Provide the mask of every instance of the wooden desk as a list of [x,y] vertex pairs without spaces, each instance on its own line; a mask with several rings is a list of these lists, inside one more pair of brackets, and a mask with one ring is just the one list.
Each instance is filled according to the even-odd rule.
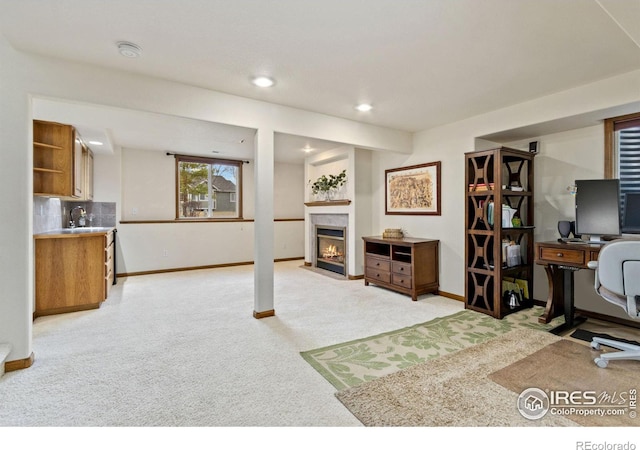
[[535,263],[544,266],[547,275],[549,286],[549,293],[544,311],[537,321],[541,323],[548,323],[555,317],[564,314],[565,322],[561,329],[570,329],[575,325],[577,320],[574,316],[574,271],[588,268],[588,262],[597,260],[602,245],[595,244],[571,243],[563,243],[556,241],[535,243]]

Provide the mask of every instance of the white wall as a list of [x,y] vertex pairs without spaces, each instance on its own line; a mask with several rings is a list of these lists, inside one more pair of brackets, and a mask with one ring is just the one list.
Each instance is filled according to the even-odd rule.
[[[134,273],[181,268],[188,268],[250,262],[254,257],[254,222],[232,222],[210,223],[206,222],[187,223],[118,224],[118,244],[119,248],[118,273]],[[304,241],[304,221],[276,221],[275,225],[274,238],[275,259],[295,258],[302,256]]]
[[2,288],[0,296],[0,342],[10,344],[13,348],[7,360],[28,358],[32,352],[31,344],[33,300],[34,291],[32,219],[33,191],[33,164],[30,97],[29,92],[25,87],[25,80],[30,78],[30,71],[23,56],[13,51],[4,38],[0,35],[0,102],[3,106],[0,110],[0,193],[3,207],[11,213],[2,221],[0,237],[0,280]]
[[[576,179],[598,179],[604,177],[604,125],[593,126],[540,136],[531,139],[539,142],[539,152],[535,158],[535,241],[552,241],[558,238],[557,222],[561,220],[575,220],[575,198],[568,192],[567,187],[573,184]],[[574,274],[575,302],[576,308],[622,318],[629,318],[622,309],[602,300],[594,291],[594,271],[582,270]],[[548,283],[544,269],[540,266],[534,266],[534,299],[546,299],[548,295]],[[511,142],[506,145],[516,148],[526,149],[530,140]]]
[[[175,159],[171,156],[166,156],[164,152],[123,148],[121,164],[122,183],[121,202],[117,205],[121,212],[120,219],[125,221],[140,220],[174,220],[176,207],[175,202]],[[100,167],[96,167],[96,171],[100,172]]]
[[373,186],[381,181],[378,179],[373,179],[372,174],[373,174],[372,167],[373,151],[356,148],[354,152],[354,157],[352,163],[352,171],[355,175],[354,183],[354,206],[353,208],[355,220],[355,241],[353,244],[354,258],[352,258],[354,266],[353,271],[354,275],[364,275],[364,244],[362,237],[366,236],[379,235],[381,232],[372,228]]
[[[440,290],[464,297],[464,260],[464,195],[465,191],[464,168],[464,153],[476,150],[476,138],[542,123],[554,128],[554,122],[584,114],[599,115],[603,118],[617,115],[618,107],[627,111],[632,103],[640,111],[640,70],[631,73],[450,124],[416,134],[414,140],[414,154],[406,156],[374,152],[374,179],[380,178],[386,169],[435,161],[442,161],[442,216],[385,216],[383,185],[378,185],[374,207],[374,228],[381,229],[395,227],[404,229],[412,236],[440,239]],[[540,140],[542,149],[535,162],[536,184],[536,225],[541,229],[536,231],[536,239],[555,239],[552,228],[560,216],[566,217],[569,199],[564,193],[564,188],[578,176],[602,177],[604,152],[600,125],[551,135],[531,136],[530,140]],[[537,299],[546,300],[546,292],[538,282],[546,276],[537,271],[534,295]],[[580,278],[590,276],[584,271],[576,277],[576,288],[580,283],[590,290],[591,282],[581,283]],[[579,308],[583,306],[579,290],[576,303]],[[483,148],[487,148],[487,141],[479,140]]]
[[[276,162],[274,166],[274,215],[275,219],[281,219],[304,218],[304,198],[307,182],[304,177],[304,164],[294,164],[280,163]],[[297,256],[303,256],[303,251]]]
[[[204,222],[184,223],[122,223],[118,225],[118,273],[135,273],[171,269],[196,267],[253,261],[254,239],[254,222]],[[122,196],[120,215],[122,221],[173,221],[175,217],[175,158],[162,152],[134,149],[122,149]],[[304,166],[300,164],[274,163],[274,219],[300,219],[296,221],[279,221],[275,223],[274,250],[276,259],[304,257]],[[254,219],[254,165],[252,159],[242,166],[243,176],[243,219]]]
[[[4,37],[0,35],[0,101],[3,106],[0,110],[1,150],[0,176],[2,203],[11,213],[2,223],[0,262],[0,280],[3,284],[3,292],[0,304],[0,341],[13,345],[8,361],[28,358],[31,352],[33,285],[32,196],[31,97],[36,96],[137,110],[230,124],[261,130],[267,130],[357,145],[361,147],[406,152],[411,149],[411,135],[406,132],[383,128],[239,97],[158,79],[21,53],[11,48]],[[112,201],[113,187],[118,182],[96,176],[98,201]],[[119,177],[116,161],[99,158],[98,167],[110,166],[112,175]],[[260,245],[275,245],[276,238],[271,234],[267,239],[273,242]]]

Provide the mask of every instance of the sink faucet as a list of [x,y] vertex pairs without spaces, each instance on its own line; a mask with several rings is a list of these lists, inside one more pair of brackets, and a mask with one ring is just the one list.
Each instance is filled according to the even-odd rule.
[[69,214],[70,216],[69,228],[74,228],[76,227],[76,223],[74,222],[73,215],[74,211],[78,209],[80,210],[80,214],[79,223],[80,226],[84,226],[85,222],[84,217],[85,219],[86,212],[82,206],[75,206],[75,207],[71,209]]

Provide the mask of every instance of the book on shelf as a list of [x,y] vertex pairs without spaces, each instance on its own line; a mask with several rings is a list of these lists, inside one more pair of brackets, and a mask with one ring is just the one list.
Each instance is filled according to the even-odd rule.
[[471,183],[470,185],[469,183],[469,190],[470,192],[479,191],[493,190],[494,188],[494,183],[489,183],[488,185],[484,183],[480,183],[476,184]]

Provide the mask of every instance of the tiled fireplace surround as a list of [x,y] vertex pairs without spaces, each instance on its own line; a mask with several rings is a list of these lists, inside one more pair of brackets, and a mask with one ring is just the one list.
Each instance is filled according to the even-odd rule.
[[353,238],[350,234],[348,223],[349,221],[349,214],[309,214],[309,220],[307,224],[309,237],[309,259],[313,266],[315,263],[317,254],[316,233],[316,226],[345,227],[345,268],[348,276],[349,258],[349,241]]

